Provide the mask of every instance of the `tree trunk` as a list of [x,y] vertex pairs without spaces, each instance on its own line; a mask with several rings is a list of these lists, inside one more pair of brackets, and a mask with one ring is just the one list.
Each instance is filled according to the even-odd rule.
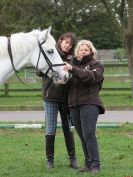
[[127,33],[126,37],[125,35],[126,49],[128,60],[128,66],[131,79],[131,85],[132,97],[133,99],[133,33]]
[[125,32],[126,36],[125,34],[126,50],[128,59],[128,63],[129,71],[131,78],[131,83],[132,97],[133,100],[133,0],[129,0],[127,1],[128,5],[128,21],[126,29],[125,27],[126,34]]

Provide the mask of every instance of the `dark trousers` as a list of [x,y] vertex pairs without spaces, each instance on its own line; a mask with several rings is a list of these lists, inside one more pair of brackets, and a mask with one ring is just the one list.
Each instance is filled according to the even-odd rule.
[[85,165],[91,169],[95,167],[100,167],[100,163],[98,147],[97,143],[96,134],[96,124],[99,113],[99,110],[97,106],[93,105],[82,105],[74,108],[70,108],[70,112],[73,123],[79,137],[81,141],[84,153],[85,159]]

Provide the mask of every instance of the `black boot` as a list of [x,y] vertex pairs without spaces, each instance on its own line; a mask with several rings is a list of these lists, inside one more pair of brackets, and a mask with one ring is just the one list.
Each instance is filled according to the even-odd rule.
[[66,146],[70,161],[70,165],[69,166],[74,169],[78,169],[77,160],[76,160],[75,145],[73,133],[69,131],[70,132],[64,132],[65,142]]
[[47,168],[50,169],[54,168],[54,149],[55,135],[46,135],[46,150],[47,164]]

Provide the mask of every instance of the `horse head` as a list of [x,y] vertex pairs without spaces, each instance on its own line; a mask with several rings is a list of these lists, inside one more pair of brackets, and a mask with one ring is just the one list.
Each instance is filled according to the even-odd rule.
[[54,80],[59,81],[61,80],[62,84],[67,82],[69,78],[69,74],[63,70],[63,62],[55,46],[57,44],[56,43],[53,37],[50,33],[51,29],[51,27],[46,30],[40,31],[42,30],[34,30],[28,33],[21,32],[19,33],[12,34],[10,38],[8,38],[5,36],[0,38],[0,83],[5,83],[15,72],[20,70],[27,65],[32,64],[36,69],[40,70],[45,74],[47,74],[53,78]]
[[40,31],[40,33],[36,34],[33,31],[33,33],[36,38],[38,42],[38,46],[37,49],[39,50],[34,50],[31,57],[32,63],[36,68],[37,69],[41,71],[45,74],[46,74],[51,77],[52,75],[54,82],[65,83],[69,80],[69,73],[63,70],[63,65],[64,65],[63,61],[60,56],[55,46],[56,46],[56,42],[52,35],[50,34],[51,30],[51,27],[50,27],[46,30]]

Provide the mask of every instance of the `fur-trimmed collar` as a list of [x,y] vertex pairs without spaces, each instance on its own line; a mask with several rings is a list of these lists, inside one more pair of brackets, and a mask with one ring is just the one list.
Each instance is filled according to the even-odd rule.
[[77,60],[77,58],[74,58],[74,63],[77,64],[81,64],[79,65],[84,64],[85,64],[93,60],[94,60],[92,55],[87,55],[86,57],[85,55],[81,61]]

